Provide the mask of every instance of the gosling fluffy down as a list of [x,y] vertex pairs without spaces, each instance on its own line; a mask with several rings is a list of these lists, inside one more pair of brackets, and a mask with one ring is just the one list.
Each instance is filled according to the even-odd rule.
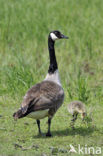
[[77,114],[81,114],[81,117],[83,120],[86,115],[86,111],[85,104],[80,101],[75,101],[71,102],[70,104],[68,104],[67,108],[69,113],[73,115]]

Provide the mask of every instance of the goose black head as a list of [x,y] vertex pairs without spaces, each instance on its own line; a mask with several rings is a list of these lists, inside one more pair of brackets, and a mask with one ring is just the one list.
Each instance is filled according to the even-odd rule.
[[50,33],[49,37],[54,41],[60,39],[68,39],[68,37],[62,34],[60,31],[56,30],[51,32]]

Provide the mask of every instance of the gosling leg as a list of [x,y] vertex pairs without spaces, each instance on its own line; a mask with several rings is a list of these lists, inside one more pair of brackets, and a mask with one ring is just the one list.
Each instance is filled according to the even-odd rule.
[[71,122],[70,126],[71,124],[72,129],[76,129],[74,128],[74,124],[77,118],[78,114],[76,113],[77,114],[73,114],[73,118],[72,118]]

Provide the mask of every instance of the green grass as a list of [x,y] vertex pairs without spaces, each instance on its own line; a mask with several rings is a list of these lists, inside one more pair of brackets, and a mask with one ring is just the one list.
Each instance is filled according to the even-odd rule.
[[[103,82],[103,1],[99,0],[66,0],[62,1],[58,0],[52,1],[42,0],[18,0],[0,0],[0,116],[0,156],[38,155],[39,156],[44,152],[47,156],[52,155],[70,155],[68,152],[70,143],[77,148],[78,144],[84,147],[84,145],[97,147],[97,146],[102,148],[102,156],[103,154],[103,86],[102,88]],[[33,85],[43,80],[46,76],[49,64],[47,41],[48,34],[50,31],[55,29],[60,31],[69,37],[69,40],[63,40],[57,41],[55,46],[61,80],[65,93],[65,98],[64,103],[58,111],[53,119],[51,128],[53,136],[52,138],[40,137],[37,136],[37,128],[36,121],[31,119],[25,118],[18,120],[16,124],[13,120],[12,115],[20,106],[23,97],[28,89]],[[66,109],[68,103],[74,100],[82,100],[86,105],[88,114],[91,113],[93,120],[88,124],[82,123],[80,117],[75,124],[75,132],[70,127],[70,122],[71,116],[68,116],[67,107]],[[47,129],[46,119],[41,120],[41,126],[43,133],[46,133]],[[73,153],[72,155],[79,155]]]

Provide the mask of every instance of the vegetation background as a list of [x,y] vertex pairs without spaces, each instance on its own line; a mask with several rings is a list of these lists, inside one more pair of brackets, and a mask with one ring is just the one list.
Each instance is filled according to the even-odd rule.
[[[103,148],[103,0],[63,0],[65,1],[57,0],[37,0],[0,0],[0,155],[3,156],[37,155],[39,156],[43,154],[50,155],[69,155],[70,143],[77,149],[79,143],[84,148],[86,144],[88,147],[92,146],[96,148],[98,146]],[[24,118],[15,123],[12,117],[12,115],[20,106],[23,97],[28,89],[33,85],[43,80],[46,76],[49,64],[48,50],[47,43],[48,35],[51,30],[59,30],[66,35],[69,36],[69,40],[57,41],[55,46],[61,80],[65,93],[65,99],[64,103],[57,113],[52,121],[52,125],[51,128],[53,136],[52,138],[40,137],[37,136],[37,126],[35,120]],[[71,117],[67,111],[67,104],[73,100],[81,100],[86,104],[88,116],[92,116],[92,121],[87,124],[82,123],[80,117],[77,121],[75,127],[75,131],[71,131],[70,122]],[[46,133],[47,129],[46,119],[41,121],[41,126],[43,133]],[[79,155],[74,153],[70,155]]]

